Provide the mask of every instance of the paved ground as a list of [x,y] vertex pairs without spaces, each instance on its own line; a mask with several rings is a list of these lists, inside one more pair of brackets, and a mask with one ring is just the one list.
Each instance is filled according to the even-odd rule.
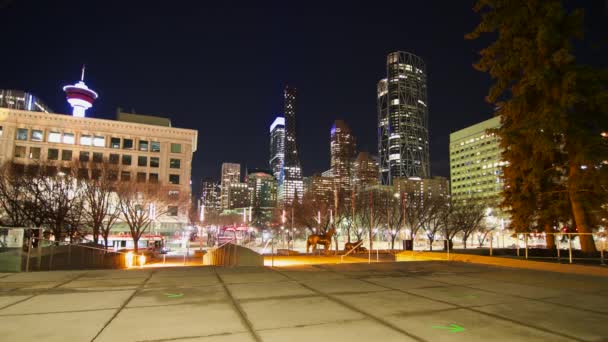
[[323,265],[271,268],[238,268],[182,267],[135,270],[65,271],[15,274],[0,274],[0,341],[216,341],[220,342],[241,341],[588,341],[608,341],[608,278],[590,277],[466,264],[431,262]]

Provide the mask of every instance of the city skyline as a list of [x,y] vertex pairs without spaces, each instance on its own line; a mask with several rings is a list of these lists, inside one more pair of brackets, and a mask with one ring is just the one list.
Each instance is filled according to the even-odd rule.
[[[178,6],[169,8],[149,6],[143,9],[133,4],[111,4],[102,8],[90,3],[60,5],[40,3],[13,2],[0,8],[0,16],[6,23],[6,46],[21,46],[23,35],[28,37],[28,44],[44,50],[45,54],[4,54],[0,59],[6,67],[0,88],[24,90],[38,97],[58,113],[71,113],[61,87],[79,79],[81,65],[87,64],[86,83],[100,95],[93,108],[86,113],[88,117],[105,119],[113,116],[117,107],[170,117],[176,126],[199,129],[201,139],[193,163],[193,181],[195,185],[204,177],[219,178],[221,162],[236,161],[247,167],[264,167],[268,162],[268,123],[283,109],[279,94],[286,83],[298,87],[300,98],[298,129],[299,151],[303,174],[308,175],[326,170],[330,165],[328,130],[335,119],[340,118],[349,123],[362,151],[377,153],[376,110],[375,85],[385,74],[384,62],[388,53],[399,50],[413,52],[426,62],[428,77],[431,175],[449,176],[449,133],[492,117],[492,108],[483,101],[491,80],[471,66],[482,43],[463,40],[463,35],[471,30],[478,20],[470,5],[459,3],[398,4],[396,10],[407,10],[415,20],[388,22],[380,15],[385,9],[331,4],[322,11],[293,5],[239,8],[238,4],[193,7],[187,11]],[[587,1],[586,27],[599,27],[590,33],[589,41],[606,33],[604,3]],[[254,50],[245,70],[220,67],[241,61],[245,49]],[[85,12],[87,21],[68,39],[61,39],[73,24],[71,18],[81,17]],[[581,59],[598,62],[603,54],[597,51],[581,53]],[[224,127],[229,127],[236,138],[226,139]],[[248,77],[248,84],[234,82],[240,76]],[[438,14],[436,8],[438,4],[450,16]],[[162,16],[164,25],[146,25],[157,21]],[[430,20],[440,15],[443,20]],[[181,48],[185,53],[175,54]]]

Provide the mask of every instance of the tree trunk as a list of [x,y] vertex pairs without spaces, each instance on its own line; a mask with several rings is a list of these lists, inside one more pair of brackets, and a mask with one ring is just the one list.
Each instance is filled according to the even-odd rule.
[[434,240],[429,239],[429,250],[432,251],[433,249],[433,245],[432,247],[433,241]]
[[137,254],[138,252],[138,244],[139,238],[133,237],[132,237],[134,244],[134,253]]
[[467,242],[468,236],[466,235],[464,235],[463,240],[463,246],[465,250],[467,247]]
[[546,223],[548,224],[544,224],[543,228],[546,235],[545,237],[546,241],[546,248],[550,250],[555,250],[556,248],[555,237],[554,232],[550,224]]
[[[576,227],[578,233],[591,233],[592,230],[587,221],[585,210],[582,202],[574,186],[570,184],[569,187],[569,197]],[[597,251],[594,243],[593,236],[589,234],[590,235],[579,235],[579,239],[582,251],[586,253],[591,253]],[[569,179],[574,179],[575,181],[579,176],[580,165],[572,164],[569,169]]]

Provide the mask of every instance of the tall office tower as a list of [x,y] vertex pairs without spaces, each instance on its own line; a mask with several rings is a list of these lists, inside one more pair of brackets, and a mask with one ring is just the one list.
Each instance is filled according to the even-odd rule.
[[249,188],[250,201],[253,212],[258,219],[267,222],[272,218],[272,212],[276,209],[277,203],[277,182],[274,176],[270,172],[269,170],[249,170],[246,181]]
[[277,184],[282,184],[281,179],[281,172],[284,166],[285,142],[285,118],[278,116],[273,122],[270,127],[270,160],[269,162],[272,173],[275,178],[279,183]]
[[51,113],[54,111],[44,104],[40,99],[33,95],[24,91],[8,89],[0,89],[0,107],[30,111],[33,111]]
[[499,138],[493,133],[488,133],[488,129],[495,129],[500,127],[500,117],[494,117],[450,134],[450,143],[449,147],[450,157],[450,168],[452,200],[456,202],[473,198],[478,199],[487,203],[496,204],[500,199],[500,194],[504,186],[502,176],[505,163],[501,157],[502,150],[499,145]]
[[371,186],[378,185],[378,173],[379,167],[377,159],[372,156],[367,152],[360,152],[353,163],[352,181],[352,185],[356,191]]
[[220,183],[215,180],[208,178],[202,179],[201,186],[200,199],[199,206],[204,206],[205,212],[219,212],[221,207],[221,188]]
[[282,179],[282,183],[279,189],[279,197],[282,205],[288,205],[292,204],[295,198],[301,199],[303,195],[303,181],[300,161],[298,157],[296,138],[296,89],[286,85],[284,92],[285,135],[285,151],[283,172]]
[[430,165],[426,73],[424,61],[419,57],[407,52],[398,51],[389,54],[387,58],[387,78],[380,81],[377,88],[378,124],[378,148],[380,159],[380,179],[382,184],[391,185],[394,178],[406,178],[413,177],[426,178],[430,177]]
[[[330,144],[331,168],[335,183],[335,189],[341,193],[340,197],[344,197],[345,194],[350,194],[352,174],[352,164],[356,151],[356,143],[355,138],[352,134],[350,127],[342,120],[336,120],[330,131]],[[349,195],[344,198],[350,198],[350,195]]]
[[234,163],[223,163],[221,170],[221,210],[225,210],[230,209],[229,194],[230,184],[235,183],[240,183],[240,164]]

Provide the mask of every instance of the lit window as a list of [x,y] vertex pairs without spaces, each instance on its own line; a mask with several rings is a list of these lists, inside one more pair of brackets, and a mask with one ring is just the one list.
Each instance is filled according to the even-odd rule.
[[142,140],[140,140],[139,143],[139,151],[145,151],[147,152],[149,148],[149,144],[148,141]]
[[68,144],[74,144],[75,142],[75,138],[73,133],[64,133],[63,136],[63,143]]
[[116,149],[120,148],[120,138],[112,137],[110,143],[110,148],[112,148]]
[[61,133],[57,132],[49,132],[48,135],[48,142],[56,143],[60,143],[61,141]]
[[18,130],[17,128],[16,140],[27,140],[28,138],[28,129],[24,129],[20,128]]
[[171,143],[171,153],[181,153],[181,144],[173,143]]
[[105,138],[102,136],[95,136],[93,139],[93,146],[98,147],[105,147]]
[[31,140],[34,141],[43,141],[43,131],[41,130],[32,130],[31,135]]
[[89,135],[81,135],[80,138],[80,145],[90,146],[92,143],[92,137]]
[[152,141],[150,145],[151,151],[152,152],[160,152],[160,142],[156,142]]

